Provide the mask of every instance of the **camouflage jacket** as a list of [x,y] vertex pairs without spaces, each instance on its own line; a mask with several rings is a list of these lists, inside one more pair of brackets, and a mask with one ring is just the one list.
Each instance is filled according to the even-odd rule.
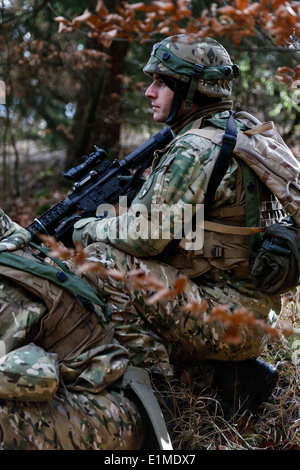
[[15,222],[13,222],[5,212],[0,207],[0,251],[13,251],[26,245],[31,239],[30,233]]
[[[151,174],[138,193],[127,211],[116,217],[107,218],[100,221],[96,218],[89,218],[76,222],[73,239],[79,240],[86,246],[96,241],[103,241],[112,245],[129,254],[139,257],[153,257],[161,255],[176,235],[176,214],[180,214],[183,204],[191,205],[194,216],[196,204],[203,204],[208,184],[220,147],[201,137],[194,135],[180,136],[193,126],[193,122],[198,118],[197,114],[191,116],[191,120],[180,129],[176,137],[164,151],[158,151],[153,162]],[[235,182],[237,165],[235,160],[231,159],[229,166],[216,195],[213,208],[228,204],[232,204],[235,199]],[[225,129],[229,111],[224,111],[202,121],[202,126],[211,125]],[[170,225],[161,223],[169,216]],[[171,206],[172,213],[168,212]]]
[[[243,235],[217,234],[213,232],[205,232],[205,239],[200,248],[190,249],[184,236],[180,236],[182,217],[176,217],[184,204],[192,208],[189,221],[193,221],[198,206],[204,205],[207,188],[215,163],[220,151],[220,145],[195,133],[185,133],[193,128],[213,127],[225,130],[232,102],[223,102],[214,106],[213,110],[208,109],[189,114],[182,123],[176,123],[177,129],[172,129],[176,136],[166,149],[156,152],[150,175],[134,199],[128,210],[118,216],[104,219],[90,218],[75,223],[74,240],[79,240],[86,246],[94,242],[103,241],[131,255],[141,258],[153,258],[171,265],[189,277],[195,279],[198,285],[206,281],[221,282],[251,296],[255,290],[251,273],[253,261],[250,257],[248,237]],[[246,226],[246,209],[244,185],[240,159],[232,155],[225,174],[217,190],[208,218],[220,224]],[[255,217],[259,225],[262,221],[262,208],[259,202],[254,205]],[[223,254],[211,257],[211,247],[219,245],[220,237]],[[243,119],[236,119],[238,132],[248,129],[247,121]],[[273,196],[267,190],[263,200],[267,201]],[[276,298],[277,311],[280,311],[280,299]],[[254,185],[263,186],[257,178]],[[220,112],[216,112],[217,105],[221,107]],[[221,213],[228,213],[222,219]],[[260,301],[265,302],[264,295]],[[274,214],[269,215],[274,219]]]

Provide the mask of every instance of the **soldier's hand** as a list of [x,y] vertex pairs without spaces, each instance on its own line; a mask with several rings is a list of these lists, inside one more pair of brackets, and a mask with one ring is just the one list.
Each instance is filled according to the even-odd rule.
[[17,224],[18,223],[13,222],[15,229],[10,235],[1,239],[0,240],[0,252],[5,251],[12,251],[23,248],[25,246],[29,243],[31,239],[31,235],[30,232],[25,229]]

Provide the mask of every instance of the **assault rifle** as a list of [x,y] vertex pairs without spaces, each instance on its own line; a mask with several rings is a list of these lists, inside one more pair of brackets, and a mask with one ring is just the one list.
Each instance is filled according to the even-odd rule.
[[[142,184],[141,175],[144,170],[152,164],[154,150],[163,148],[174,138],[170,128],[166,127],[142,145],[120,161],[116,159],[112,162],[107,159],[106,151],[95,146],[95,151],[88,156],[82,157],[83,163],[61,174],[66,178],[74,182],[73,191],[66,199],[59,202],[53,207],[37,218],[26,228],[31,233],[33,243],[42,244],[38,234],[44,234],[54,237],[57,241],[61,241],[68,246],[72,245],[72,232],[75,221],[87,217],[96,216],[96,212],[99,205],[104,204],[116,205],[120,196],[128,194],[132,190],[137,191]],[[138,169],[133,176],[129,170]]]

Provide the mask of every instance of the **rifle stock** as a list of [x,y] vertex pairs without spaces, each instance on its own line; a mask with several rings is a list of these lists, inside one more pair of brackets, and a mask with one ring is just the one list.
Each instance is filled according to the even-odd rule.
[[[81,218],[95,216],[98,206],[105,203],[115,205],[118,201],[119,196],[126,194],[129,190],[138,188],[138,179],[132,177],[130,170],[135,169],[143,165],[143,170],[151,165],[155,150],[164,148],[173,138],[170,128],[166,127],[126,157],[120,161],[115,159],[112,163],[106,159],[106,154],[104,150],[95,147],[96,151],[88,156],[83,157],[83,163],[61,174],[65,177],[74,182],[73,191],[67,198],[59,202],[53,207],[37,218],[26,228],[31,233],[33,242],[37,244],[42,243],[38,235],[43,234],[53,236],[57,241],[62,241],[68,246],[72,245],[71,235],[75,221]],[[130,176],[129,181],[125,186],[120,180],[120,176]]]

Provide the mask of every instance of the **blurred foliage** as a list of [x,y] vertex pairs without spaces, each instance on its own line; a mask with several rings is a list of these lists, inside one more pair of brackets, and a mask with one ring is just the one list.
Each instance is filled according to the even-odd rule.
[[[89,0],[83,5],[79,0],[68,0],[64,2],[40,0],[0,0],[0,79],[6,84],[6,105],[0,105],[0,173],[2,177],[2,200],[12,190],[19,193],[20,179],[20,159],[23,155],[23,141],[33,141],[52,152],[58,149],[79,148],[78,137],[86,129],[90,136],[81,142],[86,151],[91,151],[91,144],[96,143],[108,150],[111,146],[116,153],[121,145],[134,146],[135,141],[121,141],[120,129],[108,136],[107,130],[119,125],[142,139],[156,130],[144,92],[149,83],[142,71],[154,43],[171,34],[188,31],[201,35],[212,35],[223,44],[240,68],[241,74],[236,81],[232,98],[236,110],[244,109],[254,114],[261,120],[273,120],[296,155],[299,151],[299,119],[300,49],[299,29],[300,25],[300,3],[295,1],[265,0],[260,2],[240,0],[210,2],[205,0],[168,0],[136,2]],[[126,62],[120,63],[117,77],[121,84],[115,94],[108,86],[113,81],[109,73],[120,59],[119,52],[126,42]],[[84,95],[90,101],[95,94],[94,80],[103,80],[90,119],[84,122]],[[119,104],[110,110],[107,103],[116,99]]]
[[[1,108],[1,116],[10,120],[12,124],[10,131],[16,133],[17,139],[27,138],[40,140],[46,138],[47,145],[56,147],[65,142],[68,129],[72,121],[80,77],[80,71],[86,60],[86,54],[81,53],[82,32],[71,38],[58,34],[56,25],[53,20],[54,13],[46,1],[30,0],[23,2],[17,0],[10,2],[2,1],[2,7],[1,11],[2,19],[0,41],[0,54],[1,60],[0,75],[6,84],[6,109]],[[66,1],[62,6],[60,2],[53,2],[53,8],[74,14],[80,7],[80,1]]]

